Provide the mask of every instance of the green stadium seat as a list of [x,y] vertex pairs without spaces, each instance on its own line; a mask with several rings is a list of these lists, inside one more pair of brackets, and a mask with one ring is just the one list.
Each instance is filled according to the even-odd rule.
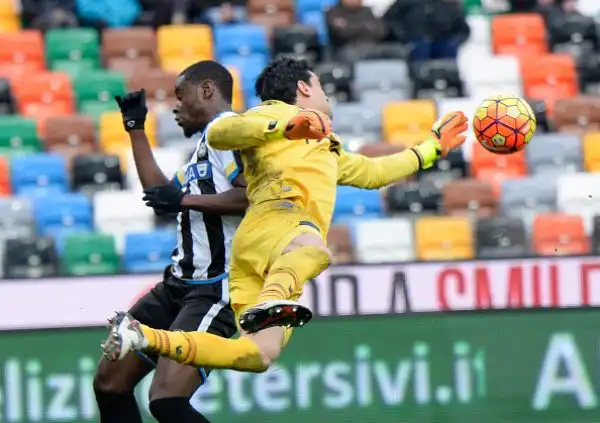
[[119,111],[118,106],[114,100],[109,102],[93,101],[86,101],[82,103],[79,109],[79,114],[91,117],[97,125],[99,123],[100,117],[104,112],[115,111]]
[[0,155],[8,156],[12,155],[38,152],[42,150],[42,145],[38,136],[36,122],[33,120],[14,115],[5,115],[0,117]]
[[84,59],[80,61],[62,60],[57,60],[51,63],[50,68],[55,71],[62,72],[69,74],[73,80],[76,78],[82,73],[92,71],[96,68],[96,64],[95,60],[91,59]]
[[74,234],[66,238],[62,258],[62,272],[66,275],[78,276],[89,275],[112,274],[118,273],[120,269],[120,260],[117,251],[114,237],[110,235],[87,233],[85,234]]
[[73,83],[78,103],[79,110],[83,114],[89,114],[93,116],[99,111],[115,110],[116,106],[114,96],[121,96],[125,94],[126,90],[126,82],[124,76],[120,73],[105,71],[98,71],[86,72],[75,78]]
[[84,60],[91,60],[96,68],[100,67],[100,44],[98,32],[90,28],[70,28],[68,29],[52,29],[47,32],[45,38],[47,63],[53,68],[52,64],[56,61],[61,60],[79,61]]
[[483,12],[482,4],[481,0],[463,0],[463,6],[469,15],[478,14],[482,14]]

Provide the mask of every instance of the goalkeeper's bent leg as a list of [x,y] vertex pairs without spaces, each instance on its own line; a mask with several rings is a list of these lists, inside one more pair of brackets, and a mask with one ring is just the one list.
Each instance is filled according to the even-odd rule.
[[331,263],[331,256],[321,237],[315,234],[305,232],[295,237],[282,252],[279,256],[274,259],[266,277],[263,289],[258,299],[258,304],[276,300],[286,300],[301,294],[304,284],[318,275],[328,268]]

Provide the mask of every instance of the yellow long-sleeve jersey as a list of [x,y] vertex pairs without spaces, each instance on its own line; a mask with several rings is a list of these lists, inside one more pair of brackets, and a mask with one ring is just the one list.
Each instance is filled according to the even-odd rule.
[[247,184],[247,195],[251,207],[270,201],[289,200],[304,207],[318,225],[323,234],[327,234],[332,218],[338,184],[371,189],[380,188],[401,180],[419,170],[419,161],[415,153],[409,150],[384,157],[370,158],[362,155],[345,152],[337,141],[326,138],[321,140],[306,140],[272,139],[271,129],[276,122],[286,122],[300,111],[299,107],[276,101],[268,101],[239,115],[223,117],[209,126],[206,139],[213,148],[223,150],[240,150],[244,167],[244,174]]

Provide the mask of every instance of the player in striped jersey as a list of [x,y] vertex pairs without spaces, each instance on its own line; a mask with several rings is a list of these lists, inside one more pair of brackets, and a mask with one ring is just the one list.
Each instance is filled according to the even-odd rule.
[[[229,338],[236,332],[234,314],[229,303],[228,269],[232,239],[247,205],[244,182],[241,176],[241,165],[234,153],[214,150],[206,143],[206,129],[222,117],[234,114],[231,109],[233,79],[228,70],[214,61],[202,61],[191,66],[181,73],[176,82],[175,93],[179,103],[174,111],[176,120],[187,136],[197,138],[197,146],[187,163],[170,182],[157,165],[144,130],[147,109],[143,90],[127,94],[124,98],[117,98],[123,117],[125,130],[129,133],[138,174],[145,190],[144,200],[159,213],[178,212],[177,245],[173,255],[173,264],[165,272],[164,279],[132,307],[130,313],[144,323],[156,328],[186,331],[201,331]],[[156,366],[156,370],[150,391],[150,411],[159,422],[204,423],[209,421],[193,408],[194,394],[207,376],[207,371],[186,366],[152,355],[130,354],[120,362],[100,361],[94,382],[94,388],[102,423],[142,423],[133,391],[138,382]]]

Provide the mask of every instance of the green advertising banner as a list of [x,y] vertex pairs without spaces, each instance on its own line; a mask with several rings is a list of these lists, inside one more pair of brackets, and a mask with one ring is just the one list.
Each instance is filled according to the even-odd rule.
[[[319,320],[298,331],[277,366],[264,374],[254,375],[232,372],[214,372],[194,400],[214,422],[274,423],[289,422],[332,423],[370,422],[385,423],[544,423],[548,422],[591,423],[600,421],[600,309],[515,312],[483,312],[328,319]],[[104,329],[74,329],[34,332],[1,333],[0,370],[0,423],[56,422],[95,423],[98,419],[92,387],[92,378]],[[148,422],[152,421],[147,412],[146,396],[150,384],[148,379],[140,386],[139,399]]]

